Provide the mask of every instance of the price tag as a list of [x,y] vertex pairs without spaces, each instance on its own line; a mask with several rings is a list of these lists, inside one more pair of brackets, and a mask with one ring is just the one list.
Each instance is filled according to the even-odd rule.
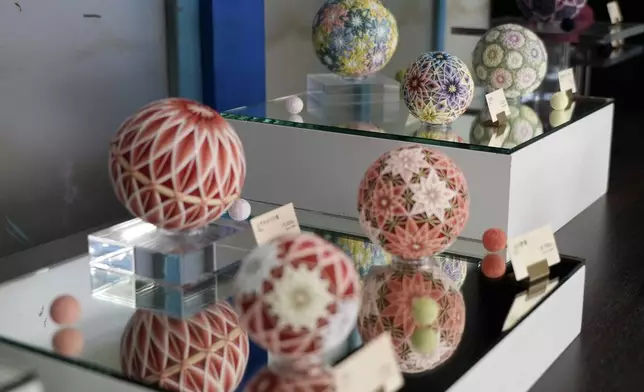
[[558,75],[560,91],[565,92],[571,91],[573,94],[577,93],[577,89],[575,79],[574,72],[572,68],[568,68],[559,72]]
[[612,24],[618,24],[622,22],[623,21],[623,17],[621,11],[621,10],[617,1],[611,1],[607,3],[607,8],[609,15],[610,20]]
[[301,232],[295,211],[293,203],[290,203],[283,206],[251,219],[250,222],[257,244],[261,245],[270,241],[280,236],[287,234],[298,234]]
[[333,373],[337,392],[372,392],[376,391],[387,392],[397,391],[403,386],[404,381],[398,365],[396,356],[391,337],[388,333],[384,333],[368,343],[333,368]]
[[488,144],[488,146],[495,147],[502,147],[509,135],[510,128],[512,128],[507,124],[502,125],[503,128],[498,131],[493,133]]
[[498,115],[501,113],[505,113],[506,117],[510,117],[510,111],[503,89],[499,89],[490,93],[485,96],[490,116],[493,122],[498,122]]
[[527,291],[524,292],[516,296],[514,301],[506,318],[501,332],[505,332],[511,329],[542,300],[545,296],[551,292],[559,285],[559,279],[555,279],[548,282],[543,292],[538,295],[533,296],[529,296]]
[[553,233],[549,225],[523,235],[509,239],[507,245],[508,250],[516,279],[520,281],[528,277],[528,266],[543,260],[547,261],[548,266],[552,266],[560,262],[560,256],[558,251]]

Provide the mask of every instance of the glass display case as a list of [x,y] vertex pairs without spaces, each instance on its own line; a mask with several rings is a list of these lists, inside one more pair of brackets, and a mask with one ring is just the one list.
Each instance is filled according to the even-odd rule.
[[[250,170],[244,198],[279,203],[293,201],[299,208],[356,219],[357,185],[367,166],[383,152],[411,143],[421,144],[447,153],[465,173],[472,197],[471,209],[474,213],[462,235],[467,238],[479,238],[488,227],[500,227],[512,236],[546,224],[557,230],[606,192],[614,102],[609,99],[576,96],[573,103],[564,110],[554,111],[548,102],[552,94],[541,92],[511,105],[508,126],[502,129],[489,125],[483,90],[477,88],[470,108],[449,127],[426,126],[412,116],[403,101],[394,93],[385,98],[380,94],[362,93],[360,102],[337,101],[321,105],[312,92],[282,98],[225,112],[223,116],[229,120],[241,137],[248,157]],[[570,183],[581,184],[571,188]]]
[[[0,309],[13,320],[0,326],[0,354],[13,356],[16,361],[28,360],[39,372],[47,389],[71,390],[82,385],[92,385],[95,390],[163,390],[188,391],[209,389],[225,391],[242,390],[244,384],[267,360],[266,353],[254,346],[246,347],[240,337],[246,337],[234,323],[227,300],[232,294],[231,274],[222,274],[210,287],[216,294],[202,312],[184,319],[176,319],[135,304],[109,300],[93,293],[89,279],[91,272],[89,256],[85,255],[0,286]],[[500,279],[488,279],[481,273],[480,262],[485,252],[479,242],[457,241],[449,252],[439,255],[446,265],[463,276],[458,289],[463,295],[466,316],[464,334],[449,357],[431,370],[405,378],[405,390],[430,389],[440,391],[468,391],[483,387],[493,390],[511,387],[517,391],[527,390],[580,331],[585,266],[581,260],[563,255],[561,263],[552,268],[546,285],[536,287],[516,282],[510,273]],[[357,253],[375,257],[369,241],[356,233],[357,229],[353,221],[304,211],[297,211],[303,230],[314,232],[344,249],[352,259],[366,260]],[[49,309],[55,299],[64,294],[73,296],[80,305],[80,316],[73,326],[58,326],[52,318],[58,317]],[[196,337],[206,317],[213,320],[225,317],[228,323],[210,327],[214,341]],[[237,242],[238,248],[250,251],[256,243],[245,236]],[[341,360],[352,349],[350,340],[331,361]],[[268,203],[253,203],[254,212],[259,213],[274,208]],[[199,378],[206,366],[213,366],[208,377]],[[66,344],[61,343],[62,334],[69,336]],[[180,350],[185,343],[190,350]],[[19,297],[20,301],[6,300]],[[541,358],[536,363],[530,358]]]

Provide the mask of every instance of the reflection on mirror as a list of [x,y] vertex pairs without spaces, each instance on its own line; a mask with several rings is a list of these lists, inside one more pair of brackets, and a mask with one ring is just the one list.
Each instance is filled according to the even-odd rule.
[[[504,148],[512,148],[526,142],[543,133],[543,125],[536,112],[529,105],[510,105],[510,115],[508,119],[507,129],[504,132],[503,139],[500,144]],[[489,145],[499,130],[499,127],[486,124],[489,120],[489,115],[486,110],[479,113],[473,124],[470,133],[470,143],[484,145]]]

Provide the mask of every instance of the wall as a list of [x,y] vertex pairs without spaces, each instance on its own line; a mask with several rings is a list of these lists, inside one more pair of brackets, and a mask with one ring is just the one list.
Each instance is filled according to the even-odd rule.
[[[314,15],[324,2],[323,0],[267,0],[265,4],[266,32],[266,68],[267,98],[270,99],[306,91],[306,74],[311,73],[327,72],[318,60],[313,50],[311,40],[311,26]],[[400,37],[398,48],[393,58],[383,71],[385,75],[393,77],[398,70],[406,67],[422,53],[428,51],[431,46],[431,17],[433,0],[382,0],[383,4],[396,16]]]
[[108,142],[121,122],[141,105],[167,95],[163,0],[69,0],[59,1],[37,0],[0,1],[0,258],[8,254],[68,235],[125,215],[112,193],[107,174]]
[[[447,27],[450,32],[452,27],[489,27],[491,0],[447,0]],[[447,50],[461,59],[470,67],[472,63],[472,52],[480,37],[454,35],[448,32],[445,46]]]

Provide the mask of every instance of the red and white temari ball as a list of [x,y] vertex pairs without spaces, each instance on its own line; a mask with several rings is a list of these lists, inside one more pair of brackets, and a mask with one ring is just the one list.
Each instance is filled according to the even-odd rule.
[[274,369],[270,367],[265,367],[253,377],[245,388],[245,392],[331,392],[336,390],[334,378],[332,373],[328,368],[320,367],[309,369],[305,372],[280,372],[279,369]]
[[237,134],[227,121],[211,108],[190,100],[178,98],[170,98],[154,102],[141,109],[122,124],[110,145],[109,162],[110,175],[118,200],[135,216],[166,230],[189,230],[201,228],[220,217],[240,196],[246,174],[246,162],[242,144]]
[[241,324],[255,342],[266,349],[269,353],[290,359],[296,359],[304,356],[322,354],[344,342],[355,326],[360,300],[360,284],[358,275],[352,261],[346,253],[329,242],[312,233],[282,236],[257,248],[244,258],[235,279],[235,303],[240,316]]
[[379,244],[388,252],[404,260],[415,260],[442,252],[453,243],[465,227],[469,214],[469,195],[465,176],[458,166],[445,154],[417,145],[398,148],[388,152],[377,159],[367,170],[360,184],[358,196],[358,207],[361,225],[366,234],[374,243]]
[[122,337],[120,347],[122,370],[124,375],[139,381],[156,385],[165,390],[181,392],[200,392],[204,391],[221,392],[232,392],[237,388],[245,372],[249,354],[248,334],[240,327],[238,316],[229,304],[222,300],[187,320],[180,320],[142,310],[137,311],[129,321]]
[[391,334],[401,370],[406,373],[419,373],[433,369],[441,365],[453,355],[461,341],[465,326],[466,307],[463,297],[456,285],[437,268],[429,269],[406,266],[396,265],[374,267],[366,279],[362,293],[362,302],[358,322],[358,331],[365,343],[376,338],[385,331]]

